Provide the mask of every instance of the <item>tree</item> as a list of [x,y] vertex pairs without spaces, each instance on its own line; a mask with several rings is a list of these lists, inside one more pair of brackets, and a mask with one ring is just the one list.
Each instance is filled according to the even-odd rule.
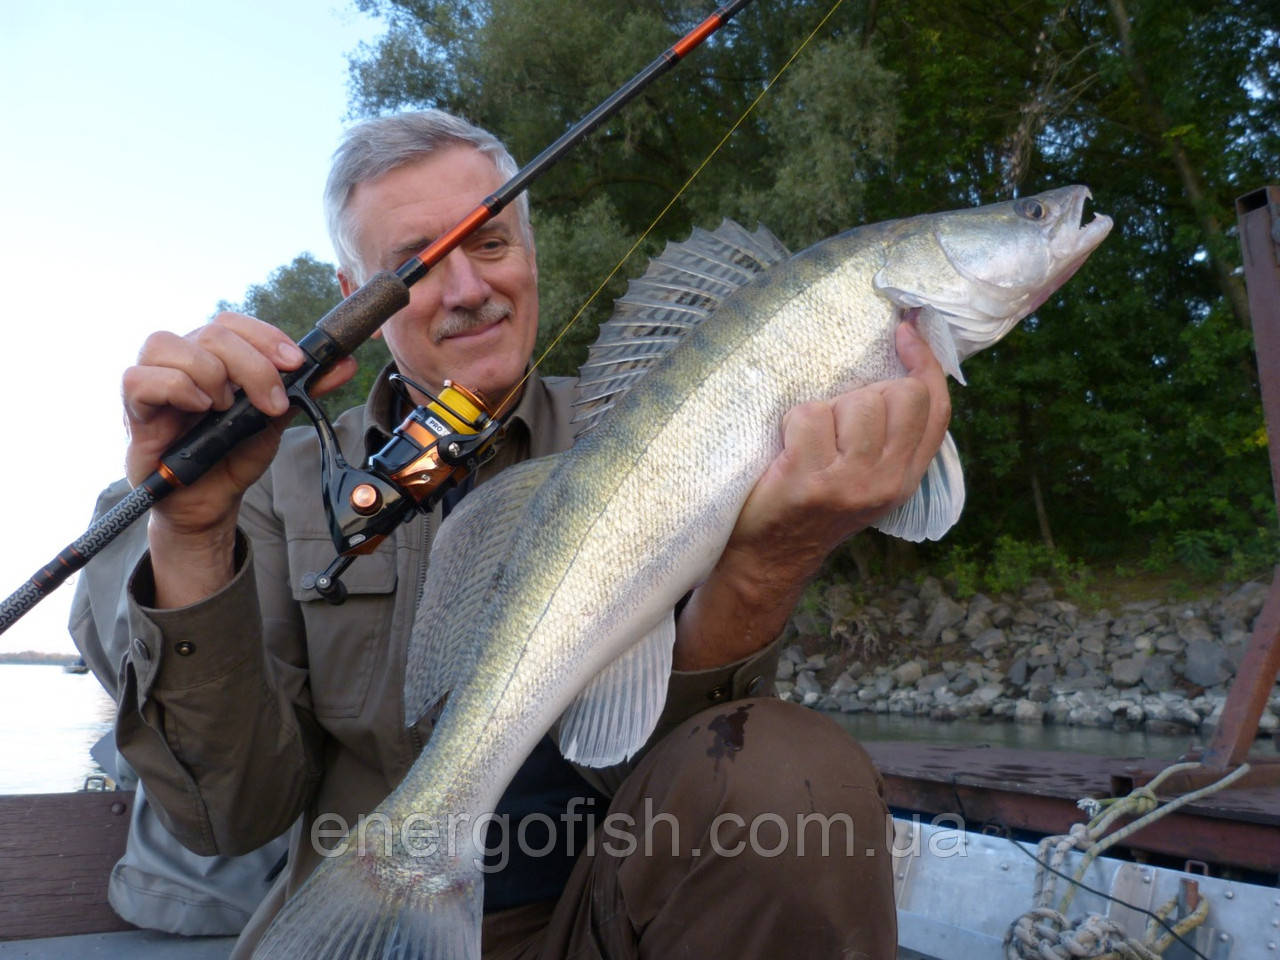
[[[311,331],[317,321],[342,299],[334,266],[303,252],[289,264],[275,269],[265,283],[252,285],[247,289],[243,304],[220,303],[217,309],[243,312],[275,325],[297,341]],[[347,408],[364,402],[379,370],[391,360],[383,341],[370,339],[353,353],[359,363],[359,370],[352,380],[323,398],[322,405],[331,418]]]
[[[968,389],[956,390],[953,429],[965,463],[970,507],[950,542],[989,547],[1001,535],[1046,542],[1096,558],[1148,550],[1167,556],[1194,542],[1224,558],[1276,529],[1250,332],[1241,312],[1232,208],[1233,196],[1266,182],[1280,153],[1280,39],[1265,5],[1245,0],[998,0],[983,4],[917,0],[848,0],[659,224],[654,236],[676,239],[729,215],[751,226],[760,218],[794,248],[860,222],[987,202],[1072,182],[1092,184],[1098,205],[1118,227],[1075,279],[1000,344],[967,363]],[[352,61],[353,105],[359,114],[428,104],[450,109],[502,134],[518,157],[529,158],[705,13],[708,5],[690,0],[359,0],[387,23],[387,34]],[[676,72],[638,98],[534,187],[546,341],[682,185],[828,8],[811,0],[781,0],[749,7]],[[550,369],[572,369],[608,308],[598,303],[567,337],[570,347]]]

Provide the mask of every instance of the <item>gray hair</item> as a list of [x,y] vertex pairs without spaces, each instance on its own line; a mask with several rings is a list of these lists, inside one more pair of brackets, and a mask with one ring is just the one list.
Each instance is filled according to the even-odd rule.
[[[359,184],[376,179],[398,168],[424,158],[447,146],[468,145],[488,156],[505,182],[518,172],[518,165],[504,145],[492,134],[442,110],[428,109],[366,120],[349,129],[335,152],[324,194],[324,206],[327,225],[341,270],[357,284],[367,280],[365,267],[356,248],[347,208],[353,191]],[[523,191],[514,202],[521,236],[529,250],[533,247],[527,196]]]

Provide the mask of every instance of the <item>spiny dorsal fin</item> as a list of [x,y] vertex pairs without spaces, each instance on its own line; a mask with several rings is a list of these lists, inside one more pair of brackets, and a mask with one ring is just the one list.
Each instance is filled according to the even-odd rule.
[[531,498],[563,456],[558,454],[513,465],[465,497],[443,524],[432,545],[426,585],[411,632],[406,666],[404,698],[406,726],[416,723],[443,695],[470,675],[479,645],[474,642],[475,632],[491,608],[490,597],[503,577],[511,543],[521,526]]
[[735,222],[726,218],[713,233],[697,227],[685,243],[669,243],[642,277],[630,281],[627,293],[616,301],[614,314],[600,329],[599,335],[579,373],[574,422],[577,437],[591,429],[629,388],[715,310],[726,297],[764,271],[791,256],[787,248],[762,225],[752,234]]

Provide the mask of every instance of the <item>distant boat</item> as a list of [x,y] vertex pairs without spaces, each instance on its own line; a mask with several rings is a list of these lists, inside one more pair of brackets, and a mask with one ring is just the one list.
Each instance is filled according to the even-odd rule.
[[81,656],[72,662],[65,664],[63,668],[65,672],[75,674],[84,674],[89,672],[89,667]]

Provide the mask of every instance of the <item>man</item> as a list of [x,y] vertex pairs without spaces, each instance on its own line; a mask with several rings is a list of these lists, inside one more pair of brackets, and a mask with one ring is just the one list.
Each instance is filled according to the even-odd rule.
[[[535,752],[503,798],[520,814],[548,801],[569,813],[616,787],[610,809],[669,811],[682,830],[678,855],[601,856],[519,864],[500,899],[486,901],[485,956],[668,956],[674,948],[741,956],[893,956],[894,918],[882,804],[874,771],[856,745],[823,719],[772,700],[724,701],[768,693],[776,655],[773,644],[805,583],[833,547],[909,497],[940,444],[950,414],[945,378],[922,342],[904,327],[897,342],[910,376],[791,411],[782,425],[784,449],[748,499],[722,558],[680,611],[666,711],[637,769],[583,780],[561,760]],[[148,527],[149,551],[130,581],[130,625],[134,638],[124,672],[117,739],[171,830],[197,853],[239,853],[304,820],[284,875],[241,940],[243,953],[322,856],[311,836],[320,816],[354,824],[397,785],[431,731],[430,715],[410,730],[401,727],[404,650],[439,513],[407,524],[344,575],[349,597],[343,606],[326,605],[302,580],[333,558],[319,496],[319,448],[309,427],[283,433],[290,416],[279,374],[302,363],[296,347],[279,331],[249,317],[225,313],[185,337],[155,333],[124,377],[124,402],[130,433],[126,473],[135,483],[153,469],[160,453],[202,412],[228,405],[235,384],[275,420],[197,483],[156,505]],[[337,153],[325,196],[344,294],[376,270],[395,267],[470,211],[515,171],[514,163],[494,137],[446,114],[430,111],[372,120],[351,130]],[[523,200],[504,210],[412,288],[411,301],[381,329],[399,371],[434,390],[448,377],[497,402],[514,388],[527,368],[537,328],[537,255]],[[477,477],[481,483],[511,463],[568,447],[568,384],[534,377],[525,382],[498,456]],[[846,815],[859,832],[857,858],[762,854],[754,822],[803,810]],[[349,460],[378,448],[403,413],[382,376],[364,406],[341,416],[335,426]],[[741,856],[698,856],[695,841],[726,816],[754,824]],[[348,358],[325,377],[324,388],[348,379],[355,364]]]

